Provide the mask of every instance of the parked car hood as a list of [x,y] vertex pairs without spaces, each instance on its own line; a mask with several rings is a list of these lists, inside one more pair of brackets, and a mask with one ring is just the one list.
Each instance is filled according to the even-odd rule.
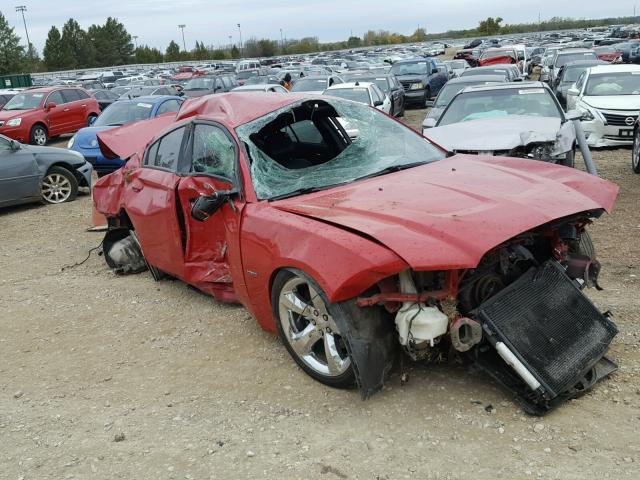
[[115,128],[118,126],[112,125],[103,125],[105,126],[87,127],[83,128],[78,131],[76,135],[76,142],[79,147],[84,148],[98,148],[97,137],[98,132]]
[[584,96],[581,100],[591,106],[598,109],[627,110],[640,110],[640,95],[619,95],[615,96]]
[[5,121],[13,118],[22,116],[23,115],[32,111],[33,110],[0,110],[0,121]]
[[585,211],[612,210],[618,190],[617,185],[574,169],[532,160],[459,155],[437,162],[323,191],[273,202],[274,208],[312,218],[356,232],[388,247],[416,270],[431,270],[475,267],[487,251],[507,240],[550,221]]
[[83,165],[85,162],[83,155],[75,151],[53,147],[39,146],[24,144],[20,145],[21,150],[31,153],[40,157],[44,155],[52,155],[58,157],[64,157],[71,165],[76,166]]
[[571,149],[575,138],[575,131],[569,122],[561,123],[560,118],[524,116],[512,116],[483,119],[435,127],[430,129],[427,136],[437,144],[451,151],[487,151],[510,150],[519,146],[525,146],[534,142],[558,142],[558,153],[564,153]]

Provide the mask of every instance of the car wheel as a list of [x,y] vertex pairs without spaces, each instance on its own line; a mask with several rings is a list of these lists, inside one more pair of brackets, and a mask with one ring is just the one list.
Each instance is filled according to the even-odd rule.
[[424,107],[427,108],[431,106],[429,103],[430,103],[431,97],[431,89],[428,87],[427,87],[425,95]]
[[582,234],[580,238],[580,242],[578,246],[578,254],[587,256],[590,258],[596,258],[596,253],[594,245],[589,233],[585,230]]
[[632,154],[632,166],[634,173],[639,174],[640,172],[640,126],[635,131],[634,138]]
[[565,159],[560,160],[558,163],[565,166],[573,168],[574,166],[575,152],[576,151],[572,149],[571,151],[567,152],[564,158]]
[[47,130],[44,126],[40,125],[34,125],[31,130],[30,135],[30,143],[34,145],[42,146],[46,145],[48,138]]
[[74,200],[77,195],[78,189],[78,182],[74,175],[68,170],[64,168],[55,166],[50,168],[41,183],[41,195],[44,202],[52,204],[58,204]]
[[272,290],[272,306],[279,334],[287,350],[294,360],[308,375],[326,385],[337,388],[347,388],[355,385],[355,375],[346,344],[333,317],[339,307],[328,302],[325,294],[314,280],[300,270],[282,270],[275,278]]
[[91,126],[93,122],[94,122],[97,117],[97,115],[94,115],[92,114],[88,116],[87,121],[87,126]]

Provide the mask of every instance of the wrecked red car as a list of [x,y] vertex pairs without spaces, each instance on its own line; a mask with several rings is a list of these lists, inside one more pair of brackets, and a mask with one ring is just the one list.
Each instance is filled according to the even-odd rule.
[[368,106],[332,98],[231,93],[187,100],[174,119],[160,118],[98,133],[103,153],[129,159],[123,168],[97,181],[93,194],[97,209],[108,217],[109,227],[103,245],[105,260],[118,273],[150,270],[156,280],[168,275],[182,280],[224,302],[241,302],[265,329],[278,334],[294,360],[308,375],[332,387],[358,386],[364,399],[380,389],[399,354],[417,361],[459,357],[479,365],[520,397],[529,411],[542,414],[565,399],[578,395],[617,367],[604,355],[617,331],[614,323],[591,303],[581,289],[597,285],[599,266],[585,228],[604,212],[612,210],[618,189],[614,184],[570,168],[519,159],[465,155],[451,156],[406,126]]

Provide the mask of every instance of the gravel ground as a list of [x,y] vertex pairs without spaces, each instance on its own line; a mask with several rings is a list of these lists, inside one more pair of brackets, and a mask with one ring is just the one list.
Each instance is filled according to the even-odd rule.
[[[364,403],[355,391],[333,390],[311,380],[294,364],[277,338],[262,331],[244,308],[221,305],[178,281],[153,282],[150,274],[116,277],[94,251],[84,264],[67,270],[101,242],[102,234],[85,232],[90,216],[90,199],[86,194],[73,203],[56,206],[33,205],[0,210],[0,439],[0,479],[232,479],[239,478],[402,479],[528,479],[640,478],[640,344],[638,279],[640,262],[637,241],[640,225],[636,208],[640,205],[639,178],[630,172],[628,149],[598,151],[594,155],[602,176],[618,183],[622,188],[615,213],[599,220],[591,229],[603,266],[603,292],[589,292],[602,310],[611,310],[620,329],[611,351],[621,369],[589,393],[540,419],[525,415],[511,396],[482,374],[463,367],[413,365],[409,383],[402,386],[395,372],[382,392]],[[418,129],[425,110],[408,110],[405,121]]]

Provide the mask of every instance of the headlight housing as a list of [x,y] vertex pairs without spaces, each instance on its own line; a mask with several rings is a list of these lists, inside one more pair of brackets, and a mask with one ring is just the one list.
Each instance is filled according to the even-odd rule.
[[421,82],[417,82],[419,83],[415,83],[411,84],[410,90],[419,90],[424,88],[424,84]]
[[72,148],[74,144],[76,139],[76,135],[73,135],[69,141],[68,140],[67,148],[70,149]]
[[591,121],[595,120],[595,118],[593,114],[590,110],[583,107],[579,107],[578,110],[581,114],[581,121]]
[[6,122],[6,126],[19,126],[21,123],[21,117],[19,117],[17,118],[11,119]]

